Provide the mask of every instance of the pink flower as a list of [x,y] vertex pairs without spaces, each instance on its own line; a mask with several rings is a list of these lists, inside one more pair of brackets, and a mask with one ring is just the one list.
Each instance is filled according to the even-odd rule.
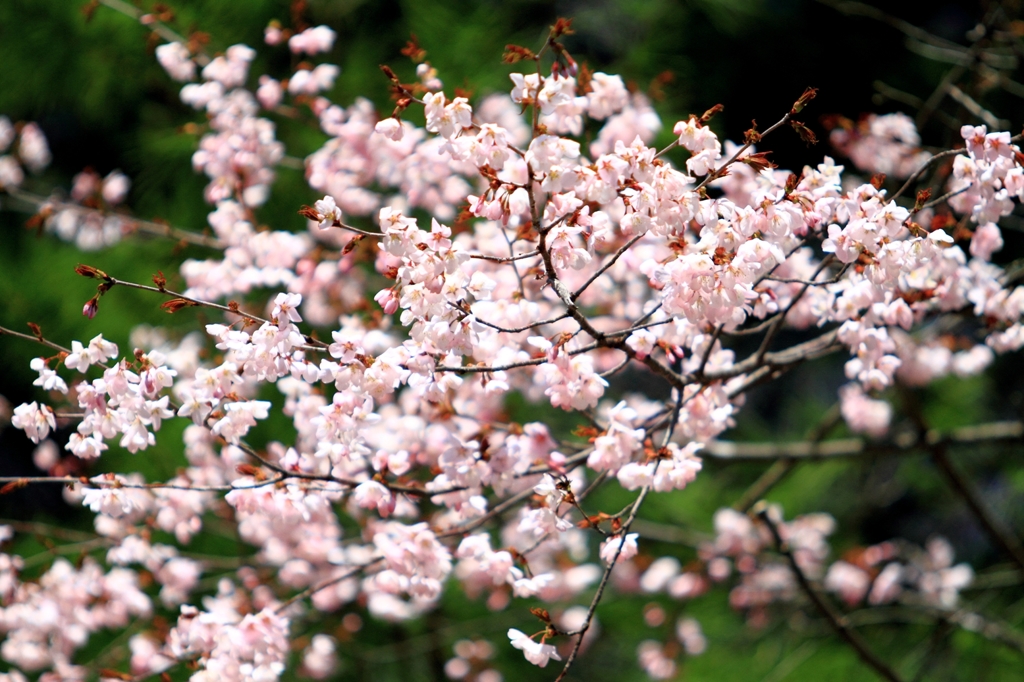
[[52,159],[49,147],[45,135],[36,123],[28,123],[22,126],[18,148],[18,154],[23,164],[34,173],[39,173],[47,167]]
[[597,72],[592,75],[591,82],[591,91],[587,96],[588,103],[587,112],[591,118],[599,120],[607,118],[625,107],[629,100],[629,94],[624,85],[620,76]]
[[830,567],[825,579],[824,586],[827,590],[838,593],[847,604],[852,606],[860,602],[865,596],[871,583],[870,577],[867,572],[858,567],[843,561],[837,561]]
[[404,133],[402,123],[399,119],[393,117],[389,117],[377,122],[374,128],[375,132],[394,141],[401,141]]
[[1004,244],[999,227],[995,223],[989,222],[978,227],[975,231],[970,244],[969,248],[971,255],[986,261],[991,259],[991,254],[1002,249]]
[[323,52],[329,52],[333,46],[336,34],[331,28],[325,25],[321,25],[313,28],[309,28],[291,37],[288,42],[289,48],[293,53],[305,53],[311,55]]
[[887,565],[878,575],[872,585],[868,600],[870,604],[877,605],[891,602],[896,600],[902,592],[901,582],[904,571],[902,566],[895,562]]
[[229,442],[235,443],[247,433],[250,427],[255,426],[257,419],[266,419],[272,403],[265,401],[244,401],[231,403],[223,407],[226,415],[213,425],[212,432],[222,437]]
[[[120,518],[124,517],[135,518],[139,517],[152,507],[154,501],[151,495],[147,491],[117,486],[129,482],[125,477],[110,475],[103,475],[92,478],[97,487],[86,488],[83,493],[82,504],[98,514],[102,514],[115,518]],[[141,481],[132,481],[137,483]]]
[[848,384],[840,388],[839,392],[841,413],[844,419],[852,430],[859,433],[866,433],[873,437],[878,438],[884,436],[888,429],[892,414],[892,408],[886,401],[869,398],[858,384]]
[[701,655],[706,649],[707,645],[707,640],[703,633],[700,622],[693,618],[682,618],[677,622],[676,631],[677,640],[682,643],[687,654],[691,656]]
[[131,182],[128,177],[118,170],[113,171],[104,178],[101,191],[103,198],[109,205],[116,205],[122,203],[125,199],[131,186]]
[[55,370],[49,369],[44,358],[34,358],[30,363],[30,367],[39,373],[39,377],[32,384],[38,386],[47,391],[58,391],[62,393],[67,393],[68,389],[67,385],[63,379],[57,374]]
[[675,661],[667,656],[663,645],[653,640],[645,640],[638,646],[637,653],[639,663],[648,676],[655,680],[675,678],[677,668]]
[[261,75],[259,81],[259,86],[256,93],[256,96],[262,106],[268,110],[273,109],[280,104],[283,96],[283,90],[280,82],[267,75]]
[[376,481],[365,481],[357,486],[353,492],[353,499],[359,507],[367,509],[376,508],[382,517],[386,518],[394,511],[397,500],[388,488]]
[[280,26],[277,22],[271,22],[271,24],[266,27],[264,31],[264,40],[267,45],[274,46],[279,45],[283,38],[283,32]]
[[636,555],[638,550],[637,545],[638,533],[629,533],[623,538],[621,534],[613,536],[603,542],[599,552],[601,559],[608,565],[620,561],[627,561]]
[[281,321],[300,322],[302,319],[297,309],[301,305],[302,299],[301,294],[293,293],[278,293],[274,300],[274,307],[272,311],[272,317]]
[[193,80],[195,76],[196,64],[192,60],[188,49],[181,42],[172,42],[158,46],[155,51],[157,59],[160,64],[174,80],[185,82]]
[[326,679],[338,668],[338,661],[335,641],[331,636],[324,634],[317,634],[312,637],[310,644],[303,653],[302,666],[306,673],[313,679]]

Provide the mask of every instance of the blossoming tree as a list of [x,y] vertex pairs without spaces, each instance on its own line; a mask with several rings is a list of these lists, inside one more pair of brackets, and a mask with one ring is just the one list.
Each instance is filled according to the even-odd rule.
[[[110,1],[157,36],[156,58],[206,127],[191,163],[205,177],[210,231],[190,231],[138,218],[122,209],[130,178],[82,171],[67,194],[31,191],[31,176],[51,161],[41,128],[0,118],[0,192],[33,209],[31,224],[90,253],[142,232],[206,249],[207,257],[186,259],[175,274],[137,283],[83,261],[75,271],[97,285],[81,312],[97,321],[122,289],[142,290],[175,319],[190,315],[191,333],[140,329],[127,349],[103,339],[54,339],[40,325],[0,333],[37,346],[38,399],[14,406],[9,421],[36,444],[35,462],[45,475],[4,479],[2,493],[29,486],[61,485],[66,499],[95,513],[94,533],[54,537],[82,552],[79,561],[0,554],[0,655],[12,668],[2,679],[117,679],[276,680],[290,669],[310,678],[329,678],[364,621],[404,622],[431,617],[454,591],[511,617],[502,640],[462,639],[442,668],[451,679],[500,680],[494,650],[513,649],[560,681],[598,636],[603,601],[619,594],[661,595],[680,606],[718,589],[755,625],[764,625],[781,604],[824,624],[875,676],[905,680],[846,611],[903,608],[944,628],[965,628],[1020,650],[1023,635],[958,604],[976,574],[941,537],[919,547],[898,538],[832,556],[833,517],[820,512],[789,518],[762,497],[801,460],[927,452],[1015,571],[1024,571],[1022,544],[949,456],[957,445],[1020,440],[1018,421],[938,432],[915,405],[912,391],[949,375],[968,378],[1024,344],[1024,288],[992,258],[1004,245],[999,223],[1024,197],[1024,160],[1012,134],[967,122],[950,150],[924,150],[912,120],[899,113],[836,126],[830,141],[871,180],[858,180],[830,157],[795,172],[775,168],[763,150],[770,134],[815,139],[804,116],[817,91],[798,91],[774,124],[724,144],[709,125],[719,108],[671,121],[674,142],[650,147],[662,123],[647,98],[616,75],[588,71],[564,46],[572,23],[559,19],[540,47],[507,46],[511,90],[475,100],[448,89],[414,42],[415,83],[382,66],[394,109],[380,113],[365,99],[344,106],[323,96],[340,75],[336,65],[309,62],[334,46],[331,28],[267,26],[263,43],[301,58],[284,78],[250,73],[256,51],[241,43],[212,55],[198,37],[178,35],[168,10],[147,13]],[[805,442],[756,444],[723,440],[753,388],[833,354],[846,358],[836,404]],[[654,522],[643,513],[651,497],[686,494],[708,458],[774,462],[735,505],[714,513],[714,534],[700,538]],[[259,215],[288,156],[269,114],[309,111],[329,140],[301,162],[317,201],[294,206],[304,230],[260,228]],[[697,618],[653,604],[636,618],[669,634],[641,642],[635,656],[650,678],[667,679],[710,645]],[[159,481],[103,466],[113,447],[144,457],[173,422],[184,423],[176,474]],[[213,557],[191,548],[227,532],[254,549]],[[109,629],[128,643],[95,660],[80,656],[92,637]],[[31,531],[29,523],[0,526],[4,542]],[[684,565],[670,543],[692,546],[696,559]],[[855,438],[825,440],[841,420]],[[337,631],[317,627],[334,613]]]

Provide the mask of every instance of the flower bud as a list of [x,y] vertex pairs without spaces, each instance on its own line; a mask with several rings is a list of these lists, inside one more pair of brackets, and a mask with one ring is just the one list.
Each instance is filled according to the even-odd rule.
[[97,295],[87,301],[83,308],[82,313],[85,316],[90,319],[94,318],[98,311],[98,302],[99,296]]

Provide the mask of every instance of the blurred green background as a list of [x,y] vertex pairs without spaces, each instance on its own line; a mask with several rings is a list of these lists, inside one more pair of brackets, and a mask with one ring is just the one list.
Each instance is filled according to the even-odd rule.
[[[388,111],[387,84],[376,66],[386,62],[411,81],[415,67],[399,51],[413,32],[445,84],[481,95],[511,87],[501,57],[505,44],[539,45],[556,16],[573,17],[576,33],[565,41],[572,53],[595,70],[618,73],[640,91],[659,81],[661,96],[654,101],[664,127],[657,143],[668,143],[674,121],[722,102],[726,108],[712,124],[723,137],[739,140],[753,118],[764,128],[780,117],[807,85],[821,88],[805,118],[821,139],[828,138],[817,117],[912,109],[877,95],[876,80],[925,100],[951,66],[916,55],[892,24],[809,1],[749,0],[449,1],[309,1],[304,14],[310,25],[327,24],[339,33],[334,50],[322,59],[343,68],[330,98],[345,106],[361,95]],[[49,139],[55,162],[26,186],[45,194],[53,186],[68,188],[73,175],[89,165],[103,175],[118,167],[134,181],[128,203],[138,217],[163,219],[184,229],[203,230],[210,207],[201,200],[206,179],[191,172],[190,158],[199,138],[184,126],[203,119],[178,100],[178,88],[155,62],[146,28],[102,6],[87,22],[81,3],[67,0],[5,0],[0,3],[0,112],[17,121],[38,121]],[[572,670],[574,680],[646,680],[634,661],[638,641],[669,637],[675,614],[686,613],[700,620],[710,643],[705,655],[681,662],[679,680],[871,680],[875,678],[821,621],[787,605],[776,609],[768,627],[753,629],[727,605],[727,591],[720,589],[685,605],[664,598],[607,596],[599,612],[601,638]],[[51,236],[24,229],[25,214],[10,211],[11,201],[0,198],[0,325],[24,332],[26,321],[39,323],[47,337],[66,344],[102,333],[126,349],[129,330],[140,322],[193,329],[202,315],[188,309],[170,318],[143,292],[118,289],[105,296],[95,320],[80,316],[95,284],[72,273],[81,261],[125,279],[146,282],[159,269],[177,286],[177,265],[186,257],[207,257],[210,252],[141,236],[87,255]],[[841,521],[832,542],[834,558],[850,547],[901,536],[920,544],[935,533],[947,536],[964,559],[983,571],[1006,573],[1003,561],[923,454],[880,461],[843,461],[802,464],[768,496],[784,506],[787,517],[824,510]],[[460,637],[487,637],[497,645],[496,666],[508,680],[554,678],[554,669],[537,670],[507,645],[506,629],[534,627],[523,602],[496,614],[450,589],[443,610],[419,622],[392,626],[368,620],[354,639],[339,627],[341,612],[307,627],[342,637],[340,680],[444,680],[441,667]],[[909,680],[930,660],[918,679],[1016,680],[1024,678],[1022,654],[960,629],[932,644],[933,624],[879,624],[863,630],[879,654]],[[750,440],[799,439],[829,410],[842,379],[842,357],[806,365],[753,394],[731,437]],[[941,381],[919,395],[934,426],[943,428],[1020,416],[1023,372],[1019,359],[1010,357],[981,378]],[[713,511],[733,503],[768,465],[707,462],[702,476],[683,493],[650,497],[643,517],[697,533],[710,533]],[[271,0],[171,2],[178,29],[209,32],[211,53],[240,42],[259,48],[268,20],[290,24],[290,3]],[[954,453],[959,463],[998,512],[1018,529],[1024,527],[1024,482],[1019,445]],[[914,3],[890,2],[884,10],[958,44],[990,7],[968,2],[935,2],[922,14]],[[31,488],[0,498],[0,515],[89,529],[89,515],[62,505],[57,489]],[[299,170],[281,168],[269,202],[258,212],[261,222],[276,229],[303,230],[297,208],[316,199]],[[184,462],[172,427],[165,427],[158,447],[133,456],[112,447],[99,464],[100,470],[140,470],[150,479],[168,477]],[[43,397],[32,390],[28,361],[41,351],[32,344],[0,336],[0,393],[14,405]],[[967,603],[1014,626],[1024,623],[1024,589],[1013,587],[996,592],[968,591]],[[762,145],[782,168],[798,169],[834,152],[824,142],[811,150],[785,129]],[[0,475],[30,475],[32,444],[10,427],[0,432]],[[302,158],[319,147],[326,137],[299,121],[275,119],[290,156]],[[286,48],[262,49],[250,73],[250,86],[262,72],[283,78],[293,62]],[[1019,129],[1024,111],[1020,98],[990,90],[983,103]],[[677,556],[685,564],[696,556],[690,547],[645,540],[644,554]],[[652,600],[669,612],[667,626],[647,628],[636,615]],[[933,121],[922,132],[926,146],[947,147],[955,133]],[[593,500],[594,508],[617,509],[629,499],[613,485]],[[97,635],[79,658],[83,660],[122,644]],[[211,540],[197,551],[235,557],[238,544]],[[1020,253],[1020,235],[1007,231],[1002,263]],[[556,419],[510,405],[518,420]],[[26,539],[19,548],[27,554],[43,550],[42,544]],[[217,571],[203,583],[212,590]]]

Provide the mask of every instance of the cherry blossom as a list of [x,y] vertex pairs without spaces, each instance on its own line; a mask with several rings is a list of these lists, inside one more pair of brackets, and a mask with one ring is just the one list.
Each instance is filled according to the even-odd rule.
[[160,64],[174,80],[185,82],[193,80],[195,76],[196,66],[188,50],[181,42],[171,42],[157,46],[155,52],[157,59]]
[[[786,520],[778,506],[717,510],[710,536],[685,563],[631,529],[647,496],[690,494],[754,386],[830,352],[845,355],[838,410],[851,431],[901,447],[894,390],[980,374],[1003,354],[1024,348],[1024,293],[992,259],[1006,245],[999,223],[1024,197],[1024,167],[1010,134],[965,124],[962,149],[952,149],[945,207],[962,217],[958,228],[935,218],[938,208],[852,177],[830,157],[792,174],[766,165],[762,151],[718,137],[705,114],[676,121],[669,149],[651,147],[663,122],[647,98],[614,74],[586,74],[558,42],[551,70],[510,74],[511,90],[481,99],[447,94],[437,68],[418,60],[414,86],[393,79],[396,102],[380,112],[365,98],[344,105],[330,100],[339,67],[303,62],[287,72],[248,77],[257,52],[240,43],[211,58],[177,41],[157,46],[155,57],[206,126],[191,163],[204,177],[213,252],[181,262],[182,295],[159,283],[166,306],[203,307],[207,326],[194,332],[136,328],[126,354],[101,336],[64,346],[39,337],[54,353],[31,361],[36,386],[50,396],[14,407],[11,423],[39,445],[34,461],[67,486],[66,497],[92,511],[109,573],[92,557],[75,566],[58,558],[37,582],[19,580],[21,558],[0,554],[2,658],[25,671],[82,679],[74,655],[99,628],[123,629],[133,616],[150,629],[129,639],[132,674],[151,676],[192,660],[195,680],[279,679],[295,647],[305,675],[322,680],[336,671],[340,642],[322,633],[293,648],[293,625],[344,608],[386,621],[409,621],[437,608],[453,585],[497,611],[535,599],[553,609],[537,636],[510,628],[508,642],[536,666],[562,660],[554,643],[569,630],[583,648],[596,629],[588,588],[691,601],[722,584],[732,606],[762,626],[778,601],[798,606],[808,580],[852,606],[889,604],[909,595],[932,608],[952,610],[975,576],[968,564],[953,564],[953,545],[935,537],[923,550],[901,540],[834,555],[835,519],[812,512]],[[69,192],[41,200],[41,225],[83,249],[102,248],[134,230],[110,208],[129,200],[128,176],[82,171]],[[890,113],[833,129],[834,145],[859,169],[906,178],[932,162],[910,117]],[[294,224],[263,228],[259,218],[286,154],[270,116],[298,107],[309,114],[323,141],[299,153],[314,201]],[[49,164],[50,151],[39,126],[0,119],[0,187],[17,187]],[[700,655],[709,645],[697,620],[674,615],[674,636],[639,643],[638,664],[655,680],[677,675],[677,654]],[[180,431],[183,457],[168,480],[148,483],[138,474],[97,474],[118,446],[138,456]],[[253,549],[253,561],[218,578],[184,547],[210,530],[211,515]],[[333,50],[336,33],[325,25],[294,32],[272,23],[264,41],[310,57]],[[493,649],[481,641],[459,645],[445,667],[449,677],[485,679]],[[99,323],[99,297],[126,283],[82,265],[101,284],[82,312]],[[601,508],[589,494],[607,484],[633,501],[624,511]],[[74,424],[62,461],[57,416]],[[173,627],[155,627],[154,608],[178,616]],[[669,619],[660,605],[649,611],[651,625]],[[575,418],[576,431],[548,416]],[[509,416],[520,401],[532,416]]]
[[516,629],[509,629],[507,634],[513,647],[522,650],[526,659],[530,662],[540,667],[546,667],[550,659],[558,660],[562,660],[554,646],[535,641],[524,633]]
[[24,430],[26,434],[34,443],[38,443],[47,437],[50,431],[56,429],[56,423],[53,411],[49,406],[45,405],[40,406],[36,401],[28,404],[22,404],[15,408],[11,423],[15,427]]
[[331,51],[337,34],[329,27],[325,25],[315,27],[309,28],[289,38],[288,45],[290,50],[295,53],[306,53],[311,55]]

